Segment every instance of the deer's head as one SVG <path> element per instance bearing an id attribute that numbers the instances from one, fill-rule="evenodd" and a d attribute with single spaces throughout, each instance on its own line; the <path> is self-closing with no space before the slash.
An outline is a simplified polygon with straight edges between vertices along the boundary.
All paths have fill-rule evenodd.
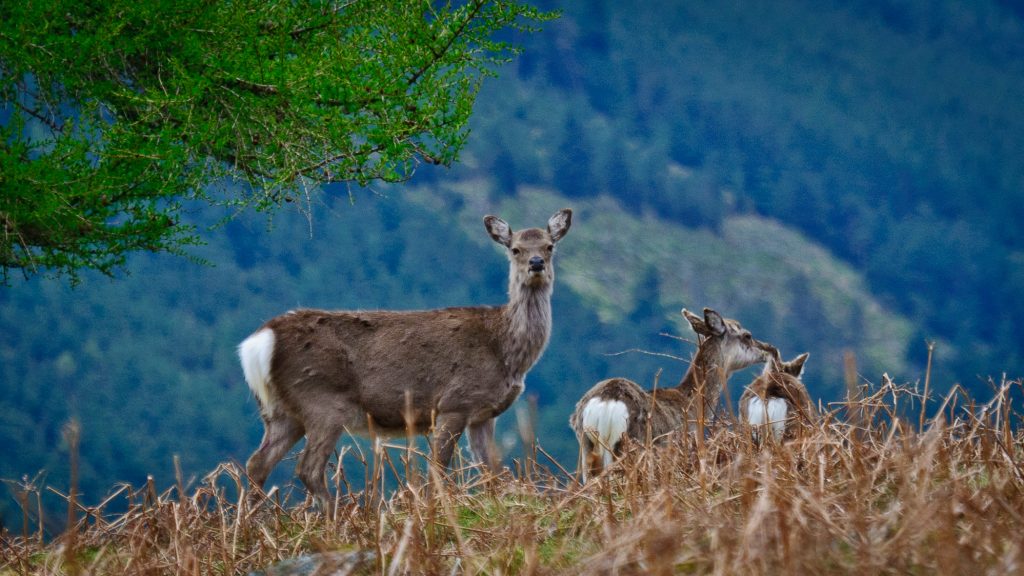
<path id="1" fill-rule="evenodd" d="M 702 338 L 701 349 L 707 349 L 719 355 L 719 365 L 727 372 L 733 372 L 761 362 L 767 362 L 773 356 L 769 350 L 770 345 L 753 338 L 749 330 L 742 327 L 738 321 L 724 318 L 713 309 L 703 308 L 703 319 L 684 308 L 681 313 L 689 322 L 694 330 Z"/>
<path id="2" fill-rule="evenodd" d="M 764 368 L 763 374 L 774 372 L 786 374 L 798 379 L 802 376 L 805 364 L 809 356 L 809 353 L 803 353 L 787 362 L 782 360 L 781 354 L 777 348 L 765 342 L 763 346 L 769 356 Z"/>
<path id="3" fill-rule="evenodd" d="M 549 218 L 546 229 L 532 228 L 514 232 L 506 222 L 498 217 L 489 215 L 484 217 L 484 224 L 491 237 L 498 243 L 506 247 L 511 266 L 510 273 L 510 285 L 538 288 L 551 286 L 555 277 L 552 262 L 556 244 L 568 231 L 571 225 L 572 213 L 571 209 L 564 209 L 557 212 Z"/>

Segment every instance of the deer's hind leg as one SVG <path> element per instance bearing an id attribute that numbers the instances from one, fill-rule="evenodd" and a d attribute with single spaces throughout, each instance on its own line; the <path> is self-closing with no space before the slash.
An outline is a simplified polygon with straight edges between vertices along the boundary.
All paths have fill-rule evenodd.
<path id="1" fill-rule="evenodd" d="M 583 433 L 580 445 L 581 453 L 580 457 L 583 477 L 583 482 L 586 483 L 588 479 L 598 477 L 603 471 L 604 465 L 600 443 L 593 438 L 589 434 Z"/>
<path id="2" fill-rule="evenodd" d="M 305 430 L 301 423 L 281 411 L 277 411 L 270 416 L 264 416 L 264 434 L 260 446 L 249 458 L 246 465 L 246 470 L 249 477 L 251 487 L 262 488 L 272 470 L 304 434 Z"/>
<path id="3" fill-rule="evenodd" d="M 326 419 L 320 419 L 315 426 L 307 429 L 306 434 L 306 445 L 299 457 L 296 470 L 297 474 L 309 493 L 315 497 L 318 505 L 324 510 L 328 510 L 331 499 L 326 480 L 326 465 L 345 427 L 339 422 Z"/>
<path id="4" fill-rule="evenodd" d="M 498 468 L 497 447 L 494 440 L 495 426 L 495 419 L 491 418 L 486 421 L 474 424 L 469 424 L 468 429 L 471 449 L 475 458 L 492 472 L 497 472 Z"/>

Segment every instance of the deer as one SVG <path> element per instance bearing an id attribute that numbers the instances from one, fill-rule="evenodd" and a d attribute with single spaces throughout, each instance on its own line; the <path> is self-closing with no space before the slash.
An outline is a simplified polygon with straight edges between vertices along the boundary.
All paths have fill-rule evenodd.
<path id="1" fill-rule="evenodd" d="M 304 435 L 307 443 L 297 459 L 296 475 L 319 504 L 325 507 L 330 499 L 325 476 L 326 464 L 343 432 L 373 437 L 430 433 L 431 459 L 446 470 L 463 431 L 468 430 L 471 452 L 484 465 L 495 470 L 494 421 L 523 393 L 526 375 L 545 351 L 551 331 L 555 247 L 572 226 L 572 210 L 563 209 L 550 216 L 545 229 L 530 228 L 513 232 L 508 223 L 496 216 L 486 215 L 483 222 L 490 237 L 504 248 L 509 261 L 508 302 L 500 306 L 475 306 L 413 311 L 330 311 L 300 308 L 270 319 L 238 345 L 238 351 L 245 379 L 258 404 L 264 428 L 263 440 L 245 464 L 250 484 L 262 488 L 270 472 Z"/>
<path id="2" fill-rule="evenodd" d="M 697 351 L 683 378 L 676 387 L 646 391 L 633 381 L 619 377 L 603 380 L 592 387 L 578 402 L 569 422 L 577 437 L 580 448 L 580 468 L 583 482 L 611 466 L 615 457 L 621 454 L 625 439 L 641 441 L 647 437 L 649 426 L 651 439 L 657 439 L 689 425 L 691 431 L 696 430 L 697 423 L 704 421 L 703 415 L 712 415 L 730 375 L 734 372 L 768 360 L 768 345 L 757 340 L 735 320 L 723 318 L 715 309 L 703 308 L 703 319 L 684 308 L 681 313 L 700 338 Z"/>
<path id="3" fill-rule="evenodd" d="M 804 353 L 787 362 L 783 361 L 777 348 L 769 345 L 769 359 L 766 363 L 762 373 L 745 389 L 739 401 L 739 409 L 741 420 L 750 426 L 754 442 L 761 443 L 762 433 L 776 442 L 796 437 L 800 424 L 811 422 L 815 414 L 815 409 L 805 386 L 800 380 L 809 354 Z"/>

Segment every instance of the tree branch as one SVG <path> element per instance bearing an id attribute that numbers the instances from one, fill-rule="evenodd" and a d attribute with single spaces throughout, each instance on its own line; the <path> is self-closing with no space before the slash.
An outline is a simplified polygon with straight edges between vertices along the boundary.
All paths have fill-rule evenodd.
<path id="1" fill-rule="evenodd" d="M 468 25 L 476 16 L 485 4 L 485 0 L 475 0 L 471 11 L 451 37 L 441 50 L 437 53 L 431 45 L 430 50 L 433 58 L 412 75 L 407 84 L 411 86 L 416 83 L 421 76 L 438 62 L 451 48 L 457 38 L 461 37 Z"/>
<path id="2" fill-rule="evenodd" d="M 39 111 L 28 107 L 19 102 L 16 99 L 12 101 L 16 107 L 45 124 L 50 130 L 56 134 L 59 134 L 63 133 L 63 124 L 58 124 L 54 118 L 47 118 Z"/>

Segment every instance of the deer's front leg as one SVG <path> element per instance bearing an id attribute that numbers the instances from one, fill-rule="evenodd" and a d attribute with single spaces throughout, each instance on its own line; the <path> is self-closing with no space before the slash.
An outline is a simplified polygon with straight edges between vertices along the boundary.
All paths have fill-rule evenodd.
<path id="1" fill-rule="evenodd" d="M 443 468 L 447 468 L 449 464 L 456 446 L 467 423 L 465 415 L 457 413 L 442 413 L 436 417 L 432 440 L 432 454 L 437 463 Z"/>

